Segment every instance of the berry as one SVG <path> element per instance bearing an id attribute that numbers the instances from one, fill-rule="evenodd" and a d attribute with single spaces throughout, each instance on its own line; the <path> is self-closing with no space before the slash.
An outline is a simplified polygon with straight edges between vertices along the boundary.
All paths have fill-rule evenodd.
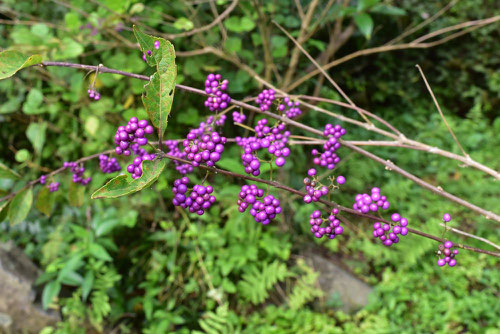
<path id="1" fill-rule="evenodd" d="M 345 177 L 343 176 L 338 176 L 336 180 L 338 184 L 343 185 L 346 181 Z"/>
<path id="2" fill-rule="evenodd" d="M 449 222 L 451 219 L 451 215 L 449 213 L 445 213 L 443 216 L 443 220 L 446 222 Z"/>
<path id="3" fill-rule="evenodd" d="M 453 249 L 451 248 L 455 245 L 450 241 L 446 241 L 443 243 L 438 245 L 438 250 L 437 252 L 438 256 L 444 255 L 445 256 L 442 260 L 441 257 L 438 261 L 438 266 L 442 267 L 443 266 L 444 266 L 447 262 L 450 267 L 454 267 L 457 263 L 455 256 L 459 253 L 458 249 Z"/>
<path id="4" fill-rule="evenodd" d="M 159 49 L 160 45 L 160 41 L 156 40 L 154 43 L 154 47 L 155 49 Z"/>
<path id="5" fill-rule="evenodd" d="M 121 170 L 121 167 L 119 163 L 116 158 L 110 158 L 106 155 L 102 154 L 99 157 L 99 165 L 103 173 L 112 173 Z"/>
<path id="6" fill-rule="evenodd" d="M 198 166 L 203 163 L 212 168 L 218 160 L 219 161 L 224 149 L 224 145 L 227 141 L 226 137 L 221 137 L 218 132 L 214 131 L 213 132 L 204 134 L 197 130 L 191 130 L 184 141 L 183 140 L 184 151 L 187 155 L 187 159 L 193 162 L 193 166 Z"/>
<path id="7" fill-rule="evenodd" d="M 322 196 L 326 196 L 329 192 L 329 191 L 328 187 L 324 186 L 317 185 L 316 181 L 312 181 L 308 178 L 304 178 L 304 184 L 307 192 L 303 199 L 305 203 L 309 204 L 307 203 L 315 202 L 319 201 Z M 316 175 L 316 170 L 313 168 L 308 171 L 308 175 L 312 177 Z"/>
<path id="8" fill-rule="evenodd" d="M 271 220 L 275 218 L 277 214 L 281 213 L 282 209 L 280 206 L 280 201 L 272 195 L 267 195 L 262 201 L 257 199 L 250 210 L 250 214 L 254 217 L 254 221 L 262 223 L 264 225 L 269 224 Z"/>
<path id="9" fill-rule="evenodd" d="M 54 183 L 50 183 L 47 187 L 49 190 L 49 192 L 54 192 L 58 191 L 60 183 L 58 182 L 52 182 Z"/>
<path id="10" fill-rule="evenodd" d="M 408 230 L 407 228 L 408 222 L 406 218 L 402 217 L 398 213 L 394 213 L 391 218 L 395 222 L 399 222 L 399 224 L 392 227 L 388 224 L 378 222 L 373 225 L 374 232 L 372 233 L 375 238 L 379 238 L 385 246 L 390 246 L 399 242 L 399 235 L 404 236 L 408 234 Z"/>
<path id="11" fill-rule="evenodd" d="M 333 169 L 340 159 L 334 152 L 342 145 L 337 140 L 347 132 L 339 125 L 326 124 L 323 134 L 329 138 L 326 141 L 323 146 L 324 152 L 320 153 L 317 149 L 312 149 L 312 155 L 314 156 L 313 161 L 314 164 Z"/>
<path id="12" fill-rule="evenodd" d="M 275 99 L 275 91 L 272 89 L 265 89 L 257 96 L 256 103 L 259 104 L 260 108 L 263 111 L 268 111 L 272 104 Z"/>
<path id="13" fill-rule="evenodd" d="M 171 155 L 175 157 L 184 159 L 186 157 L 187 153 L 183 150 L 181 151 L 178 147 L 178 141 L 176 140 L 168 140 L 163 142 L 163 143 L 168 149 L 168 150 L 167 154 Z M 190 164 L 185 164 L 181 162 L 174 160 L 173 161 L 174 165 L 176 166 L 176 170 L 181 174 L 185 174 L 190 173 L 193 171 L 193 166 Z"/>
<path id="14" fill-rule="evenodd" d="M 46 183 L 46 175 L 42 175 L 40 178 L 40 184 L 42 184 L 42 185 Z"/>
<path id="15" fill-rule="evenodd" d="M 256 185 L 244 185 L 242 187 L 238 197 L 238 209 L 241 213 L 245 212 L 248 207 L 253 205 L 257 200 L 257 197 L 262 197 L 264 193 L 263 189 L 258 189 Z"/>
<path id="16" fill-rule="evenodd" d="M 231 99 L 228 94 L 223 91 L 227 90 L 228 83 L 228 79 L 222 80 L 221 74 L 212 74 L 212 73 L 207 76 L 205 83 L 205 90 L 206 94 L 210 94 L 204 104 L 211 111 L 218 111 L 227 108 L 228 104 L 230 103 Z"/>
<path id="17" fill-rule="evenodd" d="M 180 179 L 175 180 L 172 190 L 174 194 L 173 204 L 176 206 L 179 206 L 183 208 L 187 208 L 191 213 L 195 213 L 199 215 L 203 215 L 205 211 L 210 208 L 213 203 L 215 203 L 216 199 L 214 195 L 210 195 L 214 192 L 212 186 L 195 185 L 192 189 L 189 194 L 187 186 L 189 183 L 189 178 L 185 176 Z"/>
<path id="18" fill-rule="evenodd" d="M 390 207 L 390 203 L 387 200 L 386 196 L 382 196 L 378 187 L 371 188 L 371 195 L 365 194 L 357 194 L 355 197 L 355 202 L 353 205 L 353 209 L 361 213 L 367 214 L 371 211 L 376 213 L 380 207 L 382 210 L 386 210 Z M 399 214 L 393 214 L 391 218 L 396 222 L 401 218 Z"/>
<path id="19" fill-rule="evenodd" d="M 311 233 L 313 233 L 316 238 L 321 238 L 325 235 L 330 239 L 334 239 L 334 237 L 343 233 L 343 228 L 340 224 L 340 220 L 335 217 L 339 212 L 338 208 L 333 208 L 331 212 L 327 219 L 323 219 L 320 211 L 316 210 L 311 213 L 309 222 L 311 226 Z M 325 223 L 324 227 L 320 226 Z"/>
<path id="20" fill-rule="evenodd" d="M 292 101 L 287 97 L 285 97 L 283 103 L 278 105 L 278 110 L 283 112 L 284 110 L 285 112 L 286 117 L 287 117 L 291 119 L 299 116 L 303 113 L 302 112 L 298 107 L 301 103 L 297 101 L 295 103 Z"/>
<path id="21" fill-rule="evenodd" d="M 233 114 L 232 113 L 234 123 L 244 123 L 245 119 L 246 121 L 246 116 L 242 113 L 234 111 Z"/>
<path id="22" fill-rule="evenodd" d="M 94 88 L 90 88 L 89 90 L 88 88 L 88 95 L 90 98 L 95 100 L 96 101 L 100 99 L 100 93 L 95 90 Z"/>
<path id="23" fill-rule="evenodd" d="M 75 162 L 64 162 L 63 166 L 66 168 L 70 168 L 71 172 L 73 173 L 72 178 L 73 183 L 79 183 L 82 185 L 87 185 L 92 179 L 91 177 L 85 178 L 83 176 L 85 169 L 82 164 L 79 165 Z"/>

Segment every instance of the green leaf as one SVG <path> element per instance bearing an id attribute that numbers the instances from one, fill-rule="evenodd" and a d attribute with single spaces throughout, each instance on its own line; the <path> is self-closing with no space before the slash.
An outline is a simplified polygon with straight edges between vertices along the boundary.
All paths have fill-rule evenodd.
<path id="1" fill-rule="evenodd" d="M 38 89 L 34 88 L 32 88 L 27 95 L 26 100 L 23 105 L 22 109 L 24 113 L 29 115 L 42 113 L 45 111 L 40 107 L 42 104 L 43 100 L 43 96 L 42 92 Z"/>
<path id="2" fill-rule="evenodd" d="M 91 243 L 89 247 L 89 253 L 93 256 L 101 260 L 107 261 L 111 261 L 112 259 L 111 257 L 104 247 L 99 244 L 95 243 Z"/>
<path id="3" fill-rule="evenodd" d="M 31 123 L 28 127 L 26 131 L 27 138 L 29 139 L 37 153 L 40 154 L 42 150 L 45 143 L 46 137 L 46 135 L 47 123 L 43 122 L 41 123 Z"/>
<path id="4" fill-rule="evenodd" d="M 4 221 L 7 216 L 8 210 L 8 208 L 10 201 L 8 200 L 1 203 L 0 204 L 0 222 Z"/>
<path id="5" fill-rule="evenodd" d="M 357 5 L 357 9 L 358 11 L 362 11 L 374 6 L 380 2 L 380 0 L 359 0 Z"/>
<path id="6" fill-rule="evenodd" d="M 241 31 L 247 32 L 252 30 L 256 27 L 255 26 L 254 20 L 248 17 L 242 17 L 241 21 L 240 22 L 240 27 Z"/>
<path id="7" fill-rule="evenodd" d="M 41 212 L 47 216 L 50 217 L 52 209 L 54 204 L 55 198 L 55 196 L 51 196 L 51 194 L 48 188 L 44 187 L 39 191 L 36 202 L 36 208 Z"/>
<path id="8" fill-rule="evenodd" d="M 85 187 L 76 183 L 72 182 L 71 183 L 69 187 L 68 197 L 68 201 L 71 206 L 79 207 L 83 205 L 85 191 Z"/>
<path id="9" fill-rule="evenodd" d="M 134 33 L 139 43 L 142 50 L 146 55 L 147 63 L 151 66 L 156 67 L 156 72 L 151 78 L 150 82 L 144 86 L 145 90 L 142 97 L 143 103 L 150 119 L 153 124 L 158 130 L 158 136 L 161 140 L 166 128 L 173 101 L 177 74 L 177 67 L 175 63 L 175 50 L 173 45 L 167 40 L 144 34 L 134 26 Z M 155 41 L 160 41 L 159 49 L 154 48 Z M 152 56 L 147 56 L 147 50 L 152 52 Z"/>
<path id="10" fill-rule="evenodd" d="M 85 129 L 91 136 L 95 136 L 96 135 L 99 128 L 100 121 L 98 120 L 100 119 L 95 116 L 89 116 L 86 120 L 84 125 Z"/>
<path id="11" fill-rule="evenodd" d="M 404 9 L 388 5 L 380 4 L 379 4 L 370 9 L 371 14 L 372 13 L 376 13 L 386 15 L 398 16 L 402 16 L 406 15 L 406 11 Z"/>
<path id="12" fill-rule="evenodd" d="M 12 179 L 21 178 L 21 176 L 19 174 L 2 163 L 0 163 L 0 179 L 3 178 Z"/>
<path id="13" fill-rule="evenodd" d="M 26 218 L 31 208 L 33 199 L 32 188 L 30 187 L 24 190 L 23 190 L 16 195 L 9 206 L 8 216 L 10 221 L 12 225 L 18 224 Z"/>
<path id="14" fill-rule="evenodd" d="M 176 29 L 181 30 L 185 30 L 187 31 L 193 29 L 194 25 L 192 21 L 191 21 L 185 17 L 180 17 L 182 18 L 178 18 L 174 24 L 173 24 Z"/>
<path id="15" fill-rule="evenodd" d="M 85 275 L 82 285 L 82 299 L 85 300 L 87 299 L 88 295 L 89 295 L 94 283 L 94 275 L 92 271 L 88 271 Z"/>
<path id="16" fill-rule="evenodd" d="M 55 281 L 51 281 L 51 282 L 47 284 L 44 288 L 42 295 L 42 304 L 44 309 L 46 309 L 56 296 L 58 295 L 61 288 L 61 284 L 59 282 Z"/>
<path id="17" fill-rule="evenodd" d="M 237 32 L 235 33 L 247 32 L 252 30 L 255 28 L 255 24 L 253 20 L 251 18 L 245 17 L 240 18 L 236 16 L 232 16 L 225 20 L 224 22 L 224 26 L 230 31 Z"/>
<path id="18" fill-rule="evenodd" d="M 369 14 L 363 13 L 359 13 L 354 16 L 354 20 L 356 24 L 366 39 L 370 39 L 374 24 L 372 19 Z"/>
<path id="19" fill-rule="evenodd" d="M 230 37 L 226 40 L 225 45 L 226 50 L 232 53 L 236 53 L 240 51 L 242 47 L 242 40 L 239 38 L 234 37 Z"/>
<path id="20" fill-rule="evenodd" d="M 20 70 L 26 67 L 42 63 L 42 57 L 39 55 L 26 56 L 21 53 L 17 51 L 4 51 L 0 53 L 0 80 L 10 77 Z"/>
<path id="21" fill-rule="evenodd" d="M 142 163 L 143 175 L 137 179 L 132 179 L 130 175 L 120 175 L 112 179 L 103 186 L 94 192 L 91 197 L 92 199 L 105 198 L 116 198 L 134 193 L 152 185 L 156 181 L 163 170 L 167 162 L 165 159 L 156 159 L 153 161 L 145 161 Z"/>

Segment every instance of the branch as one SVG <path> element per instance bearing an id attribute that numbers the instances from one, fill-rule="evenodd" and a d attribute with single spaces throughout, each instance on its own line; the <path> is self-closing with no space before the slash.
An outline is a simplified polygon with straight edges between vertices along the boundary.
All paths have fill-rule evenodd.
<path id="1" fill-rule="evenodd" d="M 483 242 L 486 243 L 495 248 L 498 250 L 500 250 L 500 246 L 496 244 L 491 241 L 486 239 L 469 233 L 450 227 L 443 223 L 439 224 L 446 229 L 445 230 L 454 232 L 455 233 L 463 235 Z"/>
<path id="2" fill-rule="evenodd" d="M 423 36 L 409 43 L 380 46 L 357 51 L 335 60 L 322 67 L 324 71 L 343 63 L 358 57 L 379 53 L 397 50 L 410 49 L 423 49 L 436 46 L 469 32 L 473 30 L 465 30 L 437 41 L 429 43 L 422 43 L 422 41 L 450 31 L 469 26 L 472 28 L 476 29 L 485 25 L 494 23 L 500 20 L 500 16 L 496 16 L 491 18 L 482 20 L 465 22 L 459 25 L 456 25 L 452 27 L 445 28 Z M 292 84 L 288 85 L 283 89 L 287 91 L 291 91 L 321 72 L 319 70 L 315 70 L 303 76 Z"/>
<path id="3" fill-rule="evenodd" d="M 408 172 L 389 161 L 386 161 L 381 158 L 354 145 L 348 143 L 344 141 L 340 141 L 344 146 L 365 156 L 383 165 L 389 170 L 393 170 L 398 173 L 427 189 L 447 199 L 470 209 L 490 219 L 500 222 L 500 216 L 490 211 L 488 211 L 468 202 L 445 191 L 440 187 L 436 187 L 430 184 Z M 281 121 L 286 124 L 291 125 L 306 131 L 323 137 L 323 132 L 303 124 L 282 116 L 265 111 L 263 111 L 256 107 L 237 100 L 231 100 L 231 103 L 241 107 L 267 116 Z M 110 73 L 119 74 L 148 81 L 149 77 L 121 71 L 115 70 L 100 66 L 98 70 L 102 73 Z M 52 62 L 43 62 L 42 65 L 49 66 L 61 66 L 85 69 L 95 70 L 97 66 L 92 66 L 79 64 Z M 206 96 L 205 91 L 185 85 L 177 84 L 176 87 L 182 90 L 201 95 Z M 303 104 L 312 108 L 319 108 L 304 102 Z"/>
<path id="4" fill-rule="evenodd" d="M 440 115 L 443 120 L 443 121 L 454 140 L 466 158 L 470 156 L 465 152 L 465 151 L 459 142 L 457 138 L 446 120 L 446 119 L 430 86 L 420 66 L 416 65 L 420 73 L 429 92 Z"/>
<path id="5" fill-rule="evenodd" d="M 230 6 L 215 19 L 209 24 L 206 25 L 192 30 L 181 33 L 175 34 L 163 34 L 166 38 L 171 39 L 172 39 L 191 36 L 204 31 L 208 30 L 212 28 L 218 24 L 223 20 L 234 10 L 237 5 L 239 1 L 240 0 L 233 0 L 233 1 Z"/>

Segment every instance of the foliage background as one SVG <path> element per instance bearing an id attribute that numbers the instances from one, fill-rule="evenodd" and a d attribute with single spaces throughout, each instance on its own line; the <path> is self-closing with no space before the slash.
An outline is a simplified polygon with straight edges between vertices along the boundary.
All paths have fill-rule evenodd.
<path id="1" fill-rule="evenodd" d="M 64 321 L 43 333 L 105 332 L 115 328 L 122 332 L 162 333 L 176 330 L 180 332 L 316 333 L 495 333 L 500 325 L 498 294 L 500 278 L 497 259 L 463 251 L 454 270 L 436 267 L 435 243 L 413 235 L 389 250 L 371 240 L 370 223 L 352 216 L 342 239 L 314 241 L 305 224 L 311 209 L 296 198 L 271 190 L 286 204 L 283 216 L 271 226 L 263 227 L 237 212 L 236 195 L 242 182 L 218 176 L 208 178 L 218 194 L 218 204 L 202 217 L 188 215 L 172 207 L 169 186 L 177 174 L 168 168 L 153 188 L 126 198 L 90 201 L 90 194 L 110 177 L 99 172 L 96 160 L 85 165 L 94 179 L 87 189 L 72 186 L 68 173 L 57 177 L 63 189 L 50 197 L 50 217 L 33 208 L 25 221 L 13 226 L 0 213 L 0 240 L 14 240 L 45 272 L 39 280 L 43 302 L 61 311 Z M 432 49 L 398 51 L 357 58 L 329 71 L 357 104 L 392 122 L 409 137 L 459 153 L 433 105 L 414 65 L 421 64 L 448 120 L 466 151 L 476 160 L 498 170 L 500 166 L 500 122 L 498 115 L 500 96 L 500 57 L 498 24 L 493 24 Z M 86 92 L 93 76 L 77 70 L 51 67 L 26 69 L 9 80 L 0 81 L 0 161 L 23 175 L 22 180 L 0 179 L 0 197 L 66 162 L 110 148 L 116 127 L 132 116 L 146 117 L 140 97 L 144 83 L 134 79 L 104 74 L 95 81 L 102 99 L 91 103 Z M 19 20 L 25 23 L 0 25 L 0 48 L 44 55 L 44 59 L 99 64 L 126 71 L 149 74 L 129 29 L 134 21 L 166 34 L 183 32 L 210 23 L 214 18 L 208 1 L 46 1 L 4 0 L 0 5 L 0 17 L 5 20 Z M 500 235 L 492 222 L 417 187 L 415 184 L 358 155 L 342 150 L 342 162 L 333 172 L 343 174 L 349 182 L 332 199 L 348 206 L 354 195 L 377 185 L 388 194 L 393 208 L 407 216 L 414 228 L 440 235 L 439 220 L 444 212 L 452 213 L 452 225 L 498 243 Z M 223 40 L 219 25 L 200 34 L 173 40 L 177 53 L 213 45 L 264 75 L 262 36 L 269 36 L 276 71 L 284 75 L 293 45 L 269 20 L 274 19 L 296 36 L 301 24 L 294 1 L 264 1 L 241 1 L 223 24 L 227 38 Z M 490 177 L 439 156 L 393 148 L 367 148 L 430 182 L 493 212 L 498 207 L 499 187 Z M 368 305 L 357 313 L 345 315 L 335 297 L 322 294 L 317 285 L 317 276 L 298 255 L 311 248 L 336 258 L 355 275 L 375 288 Z M 442 1 L 380 1 L 393 12 L 366 11 L 375 24 L 369 39 L 358 29 L 338 52 L 338 56 L 383 43 L 447 5 Z M 255 95 L 262 89 L 244 70 L 211 53 L 187 57 L 177 55 L 178 82 L 200 88 L 207 73 L 217 71 L 229 79 L 232 97 L 239 99 Z M 166 137 L 181 138 L 208 115 L 202 98 L 177 90 Z M 496 1 L 461 0 L 422 33 L 465 21 L 484 18 L 500 12 Z M 304 46 L 315 57 L 326 47 L 333 22 L 344 14 L 346 26 L 359 11 L 359 4 L 354 0 L 349 11 L 334 7 L 319 24 L 319 30 Z M 282 182 L 298 189 L 308 164 L 308 149 L 294 147 L 293 156 L 278 176 Z M 236 146 L 225 152 L 220 166 L 238 170 L 239 156 Z M 382 139 L 370 132 L 341 123 L 348 131 L 347 139 Z M 332 119 L 310 112 L 300 120 L 319 128 Z M 313 93 L 320 77 L 315 77 L 292 93 Z M 299 77 L 311 68 L 302 55 L 295 71 Z M 243 133 L 228 122 L 223 131 L 228 138 Z M 319 95 L 339 99 L 333 88 L 324 84 Z M 357 117 L 352 111 L 324 105 L 329 110 Z M 219 14 L 230 4 L 226 1 L 215 2 Z M 479 247 L 485 246 L 470 238 L 465 243 Z M 271 74 L 271 82 L 279 84 L 277 77 Z M 35 187 L 35 202 L 41 187 Z M 199 181 L 204 175 L 194 172 Z"/>

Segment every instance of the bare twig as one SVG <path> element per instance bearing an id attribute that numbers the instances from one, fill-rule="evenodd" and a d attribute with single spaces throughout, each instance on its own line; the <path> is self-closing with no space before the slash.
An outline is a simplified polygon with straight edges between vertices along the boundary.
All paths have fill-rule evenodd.
<path id="1" fill-rule="evenodd" d="M 329 81 L 334 87 L 342 96 L 342 97 L 348 101 L 350 105 L 355 106 L 355 104 L 347 95 L 341 88 L 315 60 L 310 55 L 300 44 L 297 40 L 292 37 L 283 27 L 273 20 L 273 22 L 288 38 L 294 42 L 296 46 L 318 69 Z M 359 109 L 355 109 L 369 125 L 371 123 L 367 117 Z"/>
<path id="2" fill-rule="evenodd" d="M 420 66 L 417 64 L 416 66 L 418 69 L 430 94 L 437 109 L 443 121 L 447 128 L 457 145 L 460 149 L 465 157 L 468 158 L 469 156 L 465 151 L 460 143 L 446 120 L 446 119 L 432 90 Z"/>
<path id="3" fill-rule="evenodd" d="M 419 24 L 403 32 L 402 34 L 385 44 L 387 45 L 391 45 L 398 42 L 402 40 L 406 37 L 410 35 L 428 25 L 434 21 L 446 12 L 458 2 L 458 0 L 451 0 L 446 6 L 442 8 L 436 13 Z"/>
<path id="4" fill-rule="evenodd" d="M 487 239 L 468 233 L 464 231 L 462 231 L 452 227 L 450 227 L 443 223 L 439 224 L 447 230 L 455 233 L 463 235 L 483 242 L 497 249 L 498 250 L 500 250 L 500 246 Z"/>

